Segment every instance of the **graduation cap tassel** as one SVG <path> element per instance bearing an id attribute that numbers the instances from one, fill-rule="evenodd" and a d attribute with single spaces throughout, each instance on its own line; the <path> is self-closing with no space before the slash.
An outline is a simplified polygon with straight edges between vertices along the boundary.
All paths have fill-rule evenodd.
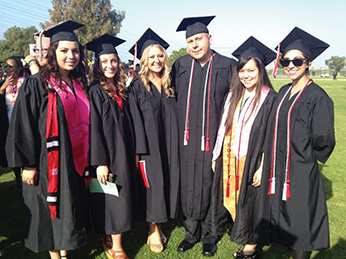
<path id="1" fill-rule="evenodd" d="M 274 195 L 275 193 L 275 184 L 276 180 L 275 177 L 271 177 L 273 178 L 270 178 L 270 183 L 269 188 L 268 195 Z"/>
<path id="2" fill-rule="evenodd" d="M 203 135 L 201 138 L 201 151 L 205 151 L 205 138 Z"/>
<path id="3" fill-rule="evenodd" d="M 287 183 L 285 182 L 283 186 L 283 189 L 282 200 L 285 201 L 287 200 Z"/>
<path id="4" fill-rule="evenodd" d="M 135 44 L 134 53 L 133 66 L 135 68 L 136 57 L 137 53 L 137 41 Z"/>
<path id="5" fill-rule="evenodd" d="M 210 152 L 210 144 L 209 137 L 207 137 L 205 150 L 206 152 Z"/>
<path id="6" fill-rule="evenodd" d="M 272 74 L 274 78 L 276 78 L 278 71 L 278 67 L 280 56 L 280 50 L 281 44 L 279 44 L 278 47 L 277 55 L 275 63 L 275 68 L 274 66 L 273 72 Z"/>
<path id="7" fill-rule="evenodd" d="M 189 140 L 189 128 L 188 126 L 184 132 L 184 145 L 187 145 Z"/>
<path id="8" fill-rule="evenodd" d="M 286 189 L 286 198 L 289 199 L 290 197 L 290 180 L 287 180 L 286 184 L 287 182 Z"/>

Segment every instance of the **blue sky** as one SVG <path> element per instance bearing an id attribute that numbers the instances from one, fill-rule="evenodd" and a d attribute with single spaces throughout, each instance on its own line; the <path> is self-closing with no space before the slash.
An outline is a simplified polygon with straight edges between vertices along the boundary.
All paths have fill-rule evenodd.
<path id="1" fill-rule="evenodd" d="M 117 48 L 121 59 L 125 61 L 132 58 L 128 51 L 134 43 L 149 26 L 170 44 L 168 52 L 185 47 L 185 32 L 174 32 L 181 20 L 185 17 L 217 15 L 208 27 L 213 39 L 212 48 L 223 55 L 230 56 L 235 49 L 251 35 L 255 37 L 269 47 L 273 48 L 296 26 L 321 39 L 331 45 L 324 53 L 313 62 L 312 66 L 324 66 L 324 60 L 334 56 L 346 56 L 346 21 L 345 17 L 346 11 L 346 1 L 342 0 L 323 1 L 319 0 L 292 0 L 283 2 L 271 0 L 249 0 L 245 1 L 235 0 L 214 0 L 210 1 L 202 0 L 198 1 L 190 0 L 159 1 L 127 0 L 110 0 L 115 10 L 124 10 L 126 14 L 120 32 L 117 36 L 127 41 Z M 6 29 L 15 25 L 22 27 L 34 26 L 40 30 L 39 23 L 50 19 L 48 11 L 52 3 L 48 0 L 16 0 L 12 1 L 0 0 L 0 39 L 3 39 L 3 34 Z"/>

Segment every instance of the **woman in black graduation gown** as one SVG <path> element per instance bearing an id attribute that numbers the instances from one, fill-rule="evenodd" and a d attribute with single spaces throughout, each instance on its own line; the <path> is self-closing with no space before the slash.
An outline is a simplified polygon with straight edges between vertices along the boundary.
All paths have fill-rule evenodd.
<path id="1" fill-rule="evenodd" d="M 88 195 L 84 179 L 88 162 L 89 118 L 89 101 L 85 93 L 86 86 L 85 66 L 83 60 L 83 51 L 73 30 L 83 26 L 82 24 L 66 21 L 55 26 L 44 33 L 51 38 L 51 44 L 48 50 L 48 62 L 40 72 L 26 79 L 20 91 L 13 110 L 10 126 L 6 143 L 6 151 L 9 167 L 24 167 L 22 175 L 23 187 L 25 230 L 25 246 L 35 252 L 49 251 L 52 259 L 66 258 L 66 250 L 73 250 L 85 245 L 87 241 L 88 213 Z"/>
<path id="2" fill-rule="evenodd" d="M 170 68 L 168 58 L 165 50 L 169 45 L 149 28 L 137 43 L 138 57 L 141 57 L 139 77 L 132 82 L 129 88 L 129 102 L 134 123 L 136 143 L 136 152 L 139 160 L 138 167 L 141 178 L 142 184 L 139 188 L 141 200 L 141 205 L 143 209 L 143 218 L 149 223 L 148 243 L 152 252 L 160 253 L 163 249 L 163 245 L 167 240 L 165 236 L 161 232 L 159 224 L 167 221 L 169 217 L 173 218 L 177 217 L 178 211 L 178 190 L 179 178 L 177 122 L 176 105 L 174 96 L 174 92 L 170 85 Z M 134 47 L 129 51 L 133 53 Z"/>
<path id="3" fill-rule="evenodd" d="M 212 232 L 218 236 L 225 233 L 227 226 L 227 220 L 229 212 L 234 222 L 231 237 L 233 241 L 243 246 L 232 255 L 237 258 L 257 258 L 256 245 L 254 238 L 254 234 L 258 204 L 259 187 L 261 183 L 263 160 L 263 147 L 266 128 L 270 111 L 276 96 L 264 67 L 275 59 L 276 53 L 251 36 L 232 54 L 239 59 L 231 84 L 229 93 L 226 97 L 223 112 L 213 155 L 213 167 L 215 174 L 212 192 L 212 201 L 207 220 L 211 220 Z"/>
<path id="4" fill-rule="evenodd" d="M 96 166 L 96 172 L 98 181 L 107 185 L 114 183 L 119 191 L 118 196 L 107 193 L 93 193 L 91 188 L 90 202 L 93 222 L 95 231 L 99 233 L 106 234 L 106 253 L 114 258 L 127 258 L 122 246 L 121 238 L 123 232 L 129 231 L 132 227 L 133 220 L 133 212 L 132 208 L 133 198 L 133 192 L 131 188 L 132 182 L 131 178 L 136 175 L 133 127 L 131 123 L 131 119 L 128 105 L 126 100 L 127 94 L 125 83 L 126 78 L 123 65 L 121 63 L 115 47 L 125 41 L 118 38 L 106 34 L 86 44 L 87 49 L 95 52 L 96 58 L 93 68 L 91 77 L 92 81 L 89 92 L 90 96 L 91 166 Z"/>
<path id="5" fill-rule="evenodd" d="M 290 84 L 283 86 L 280 90 L 270 115 L 267 138 L 268 140 L 265 153 L 264 171 L 260 202 L 260 218 L 258 242 L 266 244 L 270 242 L 276 242 L 288 247 L 293 258 L 310 258 L 311 251 L 329 248 L 329 233 L 327 209 L 318 161 L 325 164 L 335 145 L 333 103 L 325 91 L 311 80 L 308 76 L 308 70 L 312 60 L 325 50 L 329 45 L 300 29 L 295 27 L 292 31 L 281 43 L 282 58 L 281 63 L 287 76 L 292 80 Z"/>

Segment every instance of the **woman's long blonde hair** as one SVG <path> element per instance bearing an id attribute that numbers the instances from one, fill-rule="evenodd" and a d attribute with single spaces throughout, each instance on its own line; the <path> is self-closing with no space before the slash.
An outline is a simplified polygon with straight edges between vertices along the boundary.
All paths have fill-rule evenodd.
<path id="1" fill-rule="evenodd" d="M 91 80 L 98 80 L 100 83 L 100 85 L 107 94 L 114 100 L 115 100 L 115 98 L 111 90 L 111 86 L 107 83 L 107 79 L 102 71 L 100 67 L 100 57 L 98 56 L 95 61 L 93 67 L 91 75 Z M 114 77 L 113 80 L 115 86 L 119 89 L 119 93 L 124 100 L 127 96 L 127 91 L 125 83 L 127 77 L 126 77 L 124 64 L 121 62 L 119 57 L 116 53 L 116 55 L 118 62 L 118 71 Z"/>
<path id="2" fill-rule="evenodd" d="M 161 45 L 157 44 L 153 44 L 153 45 L 148 46 L 143 52 L 140 62 L 140 66 L 141 68 L 139 72 L 139 76 L 145 87 L 148 92 L 151 92 L 149 84 L 149 69 L 148 64 L 149 56 L 149 52 L 152 47 L 156 47 L 162 51 L 164 55 L 164 66 L 160 74 L 162 81 L 162 86 L 164 90 L 168 97 L 173 97 L 174 95 L 174 91 L 171 85 L 170 71 L 171 69 L 167 54 L 165 50 Z"/>

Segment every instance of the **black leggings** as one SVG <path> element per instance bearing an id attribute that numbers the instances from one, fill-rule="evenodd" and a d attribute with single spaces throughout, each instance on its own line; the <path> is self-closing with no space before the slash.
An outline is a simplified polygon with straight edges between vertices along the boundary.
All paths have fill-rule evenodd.
<path id="1" fill-rule="evenodd" d="M 289 252 L 293 259 L 309 259 L 312 252 L 311 251 L 297 250 L 296 250 L 289 248 Z"/>

